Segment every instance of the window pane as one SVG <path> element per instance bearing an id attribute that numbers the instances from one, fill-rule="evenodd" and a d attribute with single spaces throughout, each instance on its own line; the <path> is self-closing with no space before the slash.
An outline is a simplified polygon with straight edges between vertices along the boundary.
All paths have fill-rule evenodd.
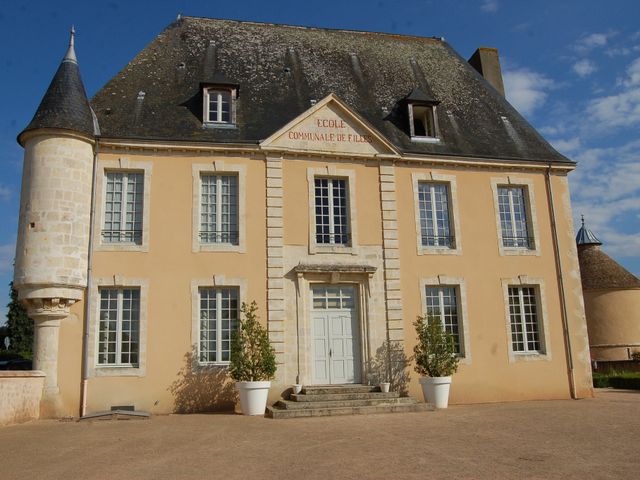
<path id="1" fill-rule="evenodd" d="M 316 178 L 314 183 L 315 197 L 316 243 L 321 244 L 335 244 L 346 245 L 350 241 L 348 217 L 347 181 L 343 179 Z"/>
<path id="2" fill-rule="evenodd" d="M 238 329 L 238 288 L 199 288 L 200 299 L 199 346 L 199 359 L 200 363 L 228 362 L 230 358 L 230 349 L 232 332 Z"/>
<path id="3" fill-rule="evenodd" d="M 98 365 L 126 365 L 137 366 L 139 349 L 140 291 L 136 288 L 121 289 L 115 288 L 101 288 L 99 292 L 100 298 L 100 303 L 98 334 Z"/>
<path id="4" fill-rule="evenodd" d="M 512 336 L 512 348 L 514 352 L 541 352 L 541 344 L 537 311 L 536 291 L 534 287 L 508 287 L 510 320 Z"/>
<path id="5" fill-rule="evenodd" d="M 427 316 L 439 319 L 445 331 L 453 336 L 454 341 L 455 351 L 458 355 L 462 353 L 458 311 L 456 287 L 451 286 L 449 287 L 426 287 L 426 300 Z"/>
<path id="6" fill-rule="evenodd" d="M 503 246 L 508 247 L 518 247 L 529 248 L 530 244 L 528 228 L 528 223 L 525 196 L 525 191 L 523 187 L 498 187 L 498 200 Z"/>
<path id="7" fill-rule="evenodd" d="M 104 216 L 105 220 L 103 225 L 102 238 L 105 243 L 116 243 L 121 242 L 141 244 L 142 240 L 142 229 L 144 186 L 144 174 L 136 172 L 106 172 L 105 177 L 105 197 Z"/>
<path id="8" fill-rule="evenodd" d="M 448 194 L 449 189 L 447 184 L 422 182 L 418 186 L 418 198 L 422 244 L 423 246 L 446 247 L 453 248 L 454 244 L 450 229 L 449 203 Z"/>
<path id="9" fill-rule="evenodd" d="M 201 177 L 200 239 L 201 243 L 223 243 L 237 245 L 239 241 L 238 214 L 238 175 L 212 175 L 208 174 Z"/>

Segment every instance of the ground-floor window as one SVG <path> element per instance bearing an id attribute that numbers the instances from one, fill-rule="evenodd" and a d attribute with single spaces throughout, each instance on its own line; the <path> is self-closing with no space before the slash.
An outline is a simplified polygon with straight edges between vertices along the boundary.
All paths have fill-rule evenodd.
<path id="1" fill-rule="evenodd" d="M 527 353 L 544 353 L 541 340 L 537 299 L 535 287 L 527 286 L 521 287 L 509 286 L 508 290 L 510 323 L 512 348 L 514 352 Z"/>
<path id="2" fill-rule="evenodd" d="M 200 287 L 199 292 L 199 331 L 198 356 L 200 364 L 226 363 L 230 362 L 231 333 L 238 328 L 239 292 L 237 287 Z"/>
<path id="3" fill-rule="evenodd" d="M 464 355 L 464 348 L 462 340 L 457 289 L 455 286 L 426 286 L 426 315 L 439 319 L 445 331 L 452 335 L 454 340 L 455 350 L 458 355 Z"/>
<path id="4" fill-rule="evenodd" d="M 102 288 L 99 290 L 100 298 L 98 348 L 98 364 L 104 366 L 138 366 L 139 358 L 140 316 L 140 288 Z"/>

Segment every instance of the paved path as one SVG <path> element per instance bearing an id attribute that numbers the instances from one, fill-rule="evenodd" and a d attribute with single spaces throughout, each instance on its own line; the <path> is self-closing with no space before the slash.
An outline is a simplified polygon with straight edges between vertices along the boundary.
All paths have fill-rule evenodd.
<path id="1" fill-rule="evenodd" d="M 445 411 L 399 414 L 283 420 L 278 421 L 234 415 L 184 415 L 158 416 L 148 420 L 73 422 L 43 421 L 0 429 L 0 479 L 11 479 L 177 479 L 182 478 L 215 479 L 389 479 L 517 479 L 521 478 L 558 479 L 581 478 L 631 479 L 640 477 L 640 392 L 608 391 L 599 390 L 595 399 L 575 401 L 551 401 L 455 406 Z"/>

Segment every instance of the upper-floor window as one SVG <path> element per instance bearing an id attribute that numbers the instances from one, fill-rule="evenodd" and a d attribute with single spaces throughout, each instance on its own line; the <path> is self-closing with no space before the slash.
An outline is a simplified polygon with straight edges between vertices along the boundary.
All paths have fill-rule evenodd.
<path id="1" fill-rule="evenodd" d="M 543 343 L 541 340 L 541 335 L 536 288 L 531 286 L 508 286 L 509 312 L 512 350 L 516 353 L 544 353 Z"/>
<path id="2" fill-rule="evenodd" d="M 239 289 L 234 287 L 215 288 L 203 287 L 198 289 L 199 303 L 199 340 L 198 344 L 199 362 L 203 364 L 220 363 L 228 363 L 230 359 L 232 333 L 238 328 L 239 295 Z"/>
<path id="3" fill-rule="evenodd" d="M 462 342 L 461 321 L 459 314 L 459 304 L 456 286 L 426 286 L 425 292 L 426 296 L 426 314 L 432 318 L 439 319 L 443 329 L 453 337 L 455 350 L 458 355 L 464 356 L 464 346 Z"/>
<path id="4" fill-rule="evenodd" d="M 230 125 L 235 123 L 234 112 L 235 89 L 204 88 L 204 124 L 217 124 L 221 125 L 228 124 Z"/>
<path id="5" fill-rule="evenodd" d="M 528 210 L 526 200 L 527 196 L 525 187 L 519 186 L 498 186 L 498 203 L 503 247 L 527 248 L 533 248 L 533 239 L 530 233 L 530 226 L 527 212 Z"/>
<path id="6" fill-rule="evenodd" d="M 421 244 L 426 247 L 442 247 L 455 248 L 455 239 L 451 231 L 450 217 L 449 190 L 447 183 L 418 182 L 418 203 L 420 218 Z"/>
<path id="7" fill-rule="evenodd" d="M 201 174 L 200 179 L 200 228 L 199 237 L 201 243 L 222 243 L 238 245 L 239 239 L 238 216 L 238 175 L 218 174 Z"/>
<path id="8" fill-rule="evenodd" d="M 347 179 L 341 178 L 322 178 L 317 177 L 314 179 L 315 199 L 315 205 L 316 243 L 329 245 L 333 244 L 340 245 L 349 245 L 350 241 L 348 193 L 348 183 Z"/>
<path id="9" fill-rule="evenodd" d="M 410 103 L 408 106 L 409 108 L 410 126 L 410 132 L 412 139 L 437 139 L 438 135 L 437 130 L 437 125 L 435 113 L 435 106 L 431 105 L 419 105 Z"/>
<path id="10" fill-rule="evenodd" d="M 120 366 L 137 367 L 139 362 L 140 326 L 140 288 L 100 288 L 99 293 L 98 361 L 98 365 L 105 366 Z"/>
<path id="11" fill-rule="evenodd" d="M 143 221 L 144 174 L 140 172 L 126 171 L 108 171 L 105 175 L 106 179 L 104 215 L 104 223 L 102 231 L 102 238 L 104 243 L 129 243 L 140 245 L 142 241 Z"/>

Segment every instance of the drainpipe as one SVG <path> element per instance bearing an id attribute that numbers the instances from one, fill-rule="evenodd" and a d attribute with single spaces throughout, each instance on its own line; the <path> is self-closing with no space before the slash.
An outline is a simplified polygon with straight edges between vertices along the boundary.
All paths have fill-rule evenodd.
<path id="1" fill-rule="evenodd" d="M 97 137 L 94 149 L 92 184 L 90 215 L 90 223 L 88 249 L 87 274 L 87 286 L 85 298 L 84 313 L 84 332 L 82 344 L 82 366 L 81 371 L 82 379 L 81 383 L 80 416 L 82 419 L 86 414 L 88 387 L 88 367 L 89 363 L 88 352 L 89 338 L 90 316 L 91 310 L 90 303 L 90 298 L 92 286 L 92 270 L 93 248 L 94 224 L 96 198 L 97 164 L 99 144 Z"/>
<path id="2" fill-rule="evenodd" d="M 561 314 L 563 329 L 563 335 L 564 341 L 570 393 L 572 399 L 577 399 L 575 383 L 573 360 L 572 359 L 572 349 L 569 331 L 568 317 L 565 292 L 563 271 L 560 254 L 553 193 L 551 181 L 551 174 L 552 164 L 549 164 L 545 176 L 550 215 L 552 236 L 556 267 L 558 288 L 561 307 Z"/>

